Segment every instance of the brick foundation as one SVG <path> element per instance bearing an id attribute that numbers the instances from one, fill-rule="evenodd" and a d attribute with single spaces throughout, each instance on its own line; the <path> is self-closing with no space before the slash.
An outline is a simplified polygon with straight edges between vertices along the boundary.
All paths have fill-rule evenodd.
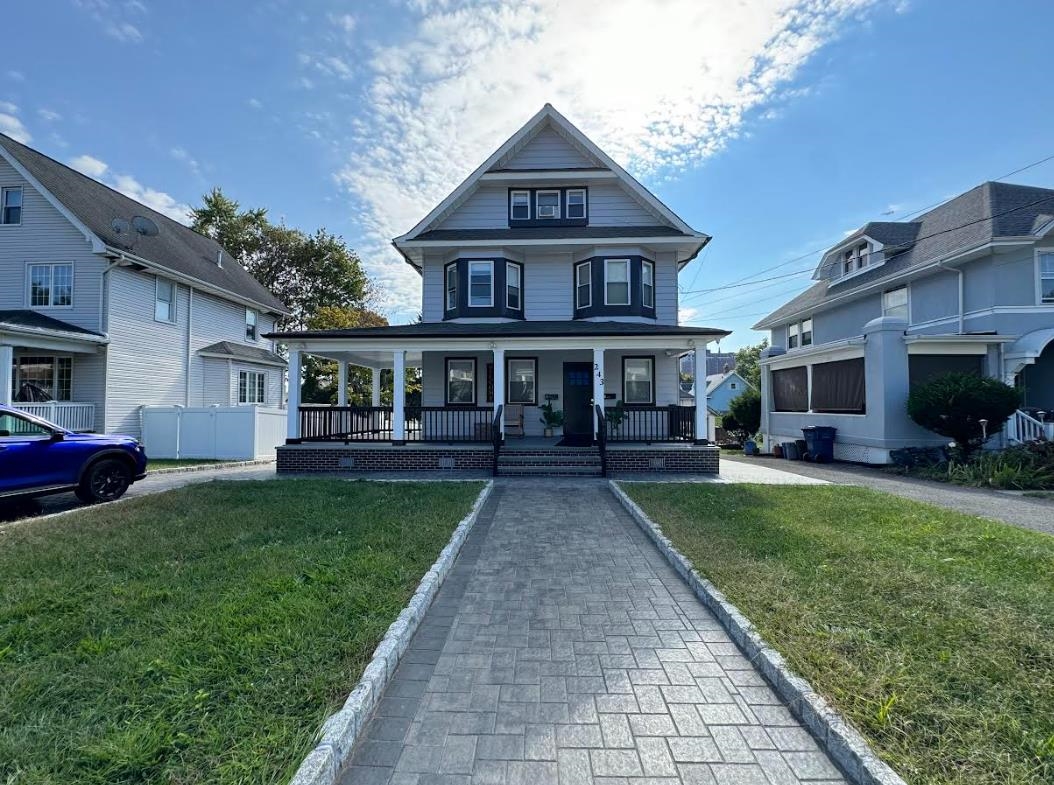
<path id="1" fill-rule="evenodd" d="M 720 448 L 697 445 L 689 449 L 644 449 L 622 450 L 609 448 L 607 452 L 607 468 L 610 473 L 656 472 L 717 474 L 719 470 Z"/>

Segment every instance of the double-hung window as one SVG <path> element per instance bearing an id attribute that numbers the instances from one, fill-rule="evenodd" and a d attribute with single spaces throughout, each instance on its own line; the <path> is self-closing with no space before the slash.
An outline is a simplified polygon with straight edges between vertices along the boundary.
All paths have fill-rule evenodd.
<path id="1" fill-rule="evenodd" d="M 491 260 L 474 260 L 468 262 L 468 271 L 469 287 L 468 306 L 473 307 L 490 307 L 494 305 L 494 291 L 493 282 L 494 266 Z"/>
<path id="2" fill-rule="evenodd" d="M 590 308 L 591 304 L 591 294 L 592 290 L 591 273 L 591 262 L 586 262 L 578 263 L 575 268 L 575 287 L 576 309 Z"/>
<path id="3" fill-rule="evenodd" d="M 900 288 L 889 290 L 884 292 L 882 298 L 882 306 L 883 316 L 908 319 L 909 310 L 908 303 L 908 292 L 907 287 L 898 287 Z"/>
<path id="4" fill-rule="evenodd" d="M 159 277 L 155 279 L 155 320 L 162 322 L 175 322 L 175 287 L 174 282 Z"/>
<path id="5" fill-rule="evenodd" d="M 642 305 L 646 308 L 655 308 L 655 302 L 654 264 L 648 261 L 642 261 L 642 274 L 641 278 L 642 296 Z"/>
<path id="6" fill-rule="evenodd" d="M 787 343 L 788 349 L 810 346 L 813 342 L 813 336 L 812 319 L 808 318 L 788 325 L 788 336 Z"/>
<path id="7" fill-rule="evenodd" d="M 510 218 L 513 220 L 529 220 L 531 216 L 530 213 L 530 191 L 524 190 L 512 191 L 510 195 Z"/>
<path id="8" fill-rule="evenodd" d="M 446 358 L 446 404 L 451 405 L 474 405 L 476 401 L 476 360 L 472 358 Z"/>
<path id="9" fill-rule="evenodd" d="M 623 357 L 623 400 L 625 404 L 650 405 L 654 403 L 654 359 L 650 357 Z"/>
<path id="10" fill-rule="evenodd" d="M 536 219 L 542 220 L 561 219 L 561 194 L 559 190 L 538 190 L 536 194 L 535 215 Z"/>
<path id="11" fill-rule="evenodd" d="M 21 223 L 21 216 L 23 195 L 23 191 L 21 187 L 0 188 L 0 225 L 17 225 Z"/>
<path id="12" fill-rule="evenodd" d="M 238 396 L 239 404 L 264 404 L 266 400 L 266 374 L 262 372 L 242 370 L 239 373 L 239 389 Z"/>
<path id="13" fill-rule="evenodd" d="M 251 309 L 246 309 L 245 314 L 245 341 L 257 341 L 257 312 Z"/>
<path id="14" fill-rule="evenodd" d="M 507 358 L 507 392 L 506 403 L 514 404 L 537 405 L 537 386 L 536 382 L 537 368 L 536 358 Z"/>
<path id="15" fill-rule="evenodd" d="M 1045 252 L 1038 255 L 1039 261 L 1039 271 L 1040 295 L 1042 303 L 1054 303 L 1054 252 Z"/>
<path id="16" fill-rule="evenodd" d="M 508 262 L 506 264 L 506 305 L 508 309 L 515 310 L 522 310 L 522 293 L 521 268 L 519 264 Z"/>
<path id="17" fill-rule="evenodd" d="M 605 305 L 630 305 L 630 259 L 607 259 L 605 263 Z"/>
<path id="18" fill-rule="evenodd" d="M 801 345 L 803 347 L 812 345 L 813 341 L 812 334 L 812 318 L 802 320 L 800 333 Z"/>
<path id="19" fill-rule="evenodd" d="M 455 309 L 457 305 L 457 290 L 458 268 L 457 263 L 450 263 L 445 268 L 445 296 L 446 310 L 450 311 Z"/>
<path id="20" fill-rule="evenodd" d="M 788 349 L 793 349 L 798 347 L 799 345 L 800 323 L 796 322 L 788 325 Z"/>
<path id="21" fill-rule="evenodd" d="M 73 263 L 59 263 L 55 264 L 32 264 L 28 266 L 29 288 L 29 303 L 31 307 L 68 307 L 72 305 L 73 271 Z"/>
<path id="22" fill-rule="evenodd" d="M 587 215 L 586 189 L 569 189 L 566 193 L 567 204 L 566 211 L 568 219 L 585 219 Z"/>

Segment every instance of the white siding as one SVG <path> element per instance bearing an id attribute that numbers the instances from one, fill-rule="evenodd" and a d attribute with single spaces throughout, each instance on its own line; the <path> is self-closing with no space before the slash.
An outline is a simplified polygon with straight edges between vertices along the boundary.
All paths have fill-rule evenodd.
<path id="1" fill-rule="evenodd" d="M 66 308 L 45 308 L 35 309 L 54 318 L 94 331 L 102 331 L 100 293 L 104 260 L 91 252 L 89 242 L 74 226 L 4 160 L 0 157 L 0 187 L 21 186 L 23 190 L 22 225 L 0 225 L 0 305 L 0 309 L 28 309 L 27 264 L 31 262 L 72 262 L 74 267 L 73 306 Z"/>
<path id="2" fill-rule="evenodd" d="M 592 157 L 588 156 L 550 127 L 546 127 L 541 130 L 507 161 L 499 162 L 498 168 L 519 169 L 549 169 L 594 167 L 599 164 Z"/>

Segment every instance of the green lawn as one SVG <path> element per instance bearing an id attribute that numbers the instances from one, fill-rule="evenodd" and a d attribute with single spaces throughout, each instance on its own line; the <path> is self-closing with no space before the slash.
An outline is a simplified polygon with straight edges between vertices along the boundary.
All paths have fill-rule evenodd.
<path id="1" fill-rule="evenodd" d="M 0 783 L 285 783 L 311 747 L 321 722 L 349 693 L 373 650 L 480 491 L 482 483 L 375 483 L 329 480 L 208 483 L 0 531 Z"/>
<path id="2" fill-rule="evenodd" d="M 224 463 L 225 461 L 206 459 L 153 459 L 149 459 L 147 468 L 148 472 L 160 469 L 197 466 Z"/>
<path id="3" fill-rule="evenodd" d="M 889 764 L 910 783 L 1034 784 L 1054 782 L 1054 537 L 982 520 L 860 488 L 738 485 L 625 484 L 625 488 L 705 576 L 709 577 L 812 685 L 850 717 Z"/>

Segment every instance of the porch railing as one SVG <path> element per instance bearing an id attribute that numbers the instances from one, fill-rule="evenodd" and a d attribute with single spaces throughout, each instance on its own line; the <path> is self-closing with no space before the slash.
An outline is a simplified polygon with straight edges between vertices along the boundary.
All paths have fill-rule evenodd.
<path id="1" fill-rule="evenodd" d="M 607 442 L 641 442 L 645 443 L 693 441 L 695 437 L 695 406 L 670 405 L 661 407 L 654 406 L 608 407 L 605 412 Z"/>
<path id="2" fill-rule="evenodd" d="M 1017 410 L 1011 416 L 1006 425 L 1007 440 L 1011 443 L 1024 443 L 1045 440 L 1054 440 L 1054 422 L 1046 422 L 1021 410 Z"/>
<path id="3" fill-rule="evenodd" d="M 393 407 L 345 406 L 301 406 L 299 410 L 300 440 L 311 442 L 385 442 L 393 440 Z M 453 443 L 469 442 L 488 443 L 492 441 L 494 410 L 489 407 L 418 407 L 405 408 L 404 430 L 406 441 Z"/>
<path id="4" fill-rule="evenodd" d="M 606 454 L 607 448 L 607 435 L 608 427 L 603 407 L 598 404 L 594 404 L 597 423 L 595 438 L 601 466 L 601 476 L 606 478 L 607 474 Z"/>
<path id="5" fill-rule="evenodd" d="M 499 405 L 491 422 L 491 436 L 493 449 L 492 472 L 492 476 L 497 477 L 499 474 L 499 465 L 500 451 L 502 444 L 502 437 L 501 426 L 503 414 L 503 405 Z"/>
<path id="6" fill-rule="evenodd" d="M 94 403 L 87 403 L 63 401 L 50 401 L 48 402 L 15 403 L 14 408 L 49 421 L 67 430 L 81 432 L 93 431 L 95 408 Z"/>

